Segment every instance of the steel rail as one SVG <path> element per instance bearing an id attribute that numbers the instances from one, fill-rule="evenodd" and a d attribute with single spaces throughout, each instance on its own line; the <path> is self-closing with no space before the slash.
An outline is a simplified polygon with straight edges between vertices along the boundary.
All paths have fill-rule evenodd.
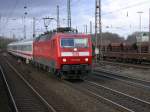
<path id="1" fill-rule="evenodd" d="M 129 64 L 125 63 L 113 62 L 105 61 L 100 62 L 102 63 L 106 64 L 104 63 L 108 64 L 119 65 L 129 67 L 139 68 L 146 69 L 150 69 L 150 67 L 146 65 L 141 65 Z"/>
<path id="2" fill-rule="evenodd" d="M 95 86 L 101 87 L 107 90 L 111 91 L 115 93 L 120 94 L 133 99 L 138 101 L 142 103 L 144 103 L 150 106 L 150 102 L 145 101 L 143 100 L 129 95 L 118 91 L 107 87 L 94 82 L 87 80 L 85 80 L 86 82 L 91 84 Z"/>
<path id="3" fill-rule="evenodd" d="M 14 98 L 12 94 L 9 86 L 7 80 L 3 71 L 2 67 L 0 65 L 0 71 L 2 74 L 2 76 L 4 80 L 4 82 L 7 88 L 9 96 L 10 96 L 11 101 L 13 105 L 13 111 L 15 112 L 19 112 L 15 102 Z"/>
<path id="4" fill-rule="evenodd" d="M 87 89 L 83 88 L 80 90 L 88 93 L 91 95 L 93 95 L 93 96 L 103 100 L 106 102 L 107 102 L 113 105 L 117 108 L 124 112 L 136 112 L 130 109 L 115 102 L 111 100 L 100 95 L 89 90 Z M 66 84 L 67 84 L 74 87 L 75 86 L 74 85 L 64 80 L 63 82 Z M 79 89 L 79 87 L 75 87 L 75 88 Z M 86 81 L 85 79 L 84 81 Z"/>
<path id="5" fill-rule="evenodd" d="M 136 112 L 128 108 L 117 103 L 104 97 L 93 92 L 89 90 L 85 90 L 87 91 L 91 94 L 106 101 L 113 104 L 114 105 L 126 111 L 131 112 Z"/>
<path id="6" fill-rule="evenodd" d="M 140 79 L 134 78 L 132 77 L 119 75 L 118 73 L 115 73 L 108 71 L 100 69 L 98 70 L 93 71 L 93 73 L 97 76 L 103 76 L 113 79 L 128 83 L 130 83 L 136 85 L 137 85 L 148 88 L 150 89 L 150 85 L 149 87 L 150 83 L 150 81 L 148 81 Z M 106 75 L 104 75 L 107 74 L 113 75 L 112 76 Z M 99 74 L 100 73 L 105 73 L 106 74 Z M 123 79 L 125 78 L 129 80 L 127 80 Z"/>
<path id="7" fill-rule="evenodd" d="M 6 59 L 6 62 L 11 68 L 20 78 L 22 80 L 23 80 L 24 83 L 37 95 L 43 103 L 47 106 L 49 110 L 53 112 L 57 112 L 53 107 L 53 106 L 48 103 L 35 89 L 28 83 L 25 79 L 13 66 L 14 65 L 11 65 Z"/>

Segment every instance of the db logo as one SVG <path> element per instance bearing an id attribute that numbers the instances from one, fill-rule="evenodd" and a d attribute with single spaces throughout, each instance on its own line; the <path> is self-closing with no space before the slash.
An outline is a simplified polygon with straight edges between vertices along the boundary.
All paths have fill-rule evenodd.
<path id="1" fill-rule="evenodd" d="M 79 53 L 77 52 L 73 52 L 73 56 L 79 56 Z"/>

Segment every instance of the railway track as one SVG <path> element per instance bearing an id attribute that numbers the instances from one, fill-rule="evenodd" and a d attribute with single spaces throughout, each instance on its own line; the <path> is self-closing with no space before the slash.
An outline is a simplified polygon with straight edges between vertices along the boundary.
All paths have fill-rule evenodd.
<path id="1" fill-rule="evenodd" d="M 64 81 L 65 83 L 70 85 L 71 87 L 75 87 L 76 89 L 81 91 L 89 95 L 94 97 L 95 98 L 100 100 L 100 102 L 103 102 L 113 106 L 117 110 L 125 112 L 141 112 L 141 111 L 145 112 L 149 112 L 150 108 L 148 107 L 150 107 L 149 102 L 139 99 L 135 97 L 133 97 L 129 95 L 122 93 L 118 91 L 116 91 L 112 89 L 99 84 L 98 83 L 87 80 L 86 79 L 84 83 L 72 83 Z M 127 81 L 126 79 L 126 82 L 133 82 L 131 81 Z M 137 85 L 139 84 L 134 83 Z M 123 82 L 125 82 L 124 80 Z M 145 87 L 144 85 L 143 87 Z"/>
<path id="2" fill-rule="evenodd" d="M 129 91 L 131 91 L 131 89 L 131 88 L 129 89 L 130 86 L 122 86 L 122 89 L 121 86 L 119 91 L 115 90 L 117 89 L 111 89 L 114 88 L 118 88 L 112 86 L 113 84 L 117 86 L 116 84 L 118 83 L 115 82 L 126 83 L 123 85 L 133 85 L 130 87 L 136 88 L 138 89 L 136 90 L 142 90 L 140 91 L 136 91 L 139 92 L 148 91 L 148 95 L 149 93 L 150 86 L 150 82 L 143 80 L 141 80 L 129 77 L 117 75 L 117 74 L 107 72 L 103 71 L 95 72 L 94 70 L 95 80 L 91 81 L 92 80 L 85 80 L 86 83 L 89 83 L 85 86 L 84 84 L 84 87 L 89 87 L 88 90 L 92 90 L 90 91 L 95 94 L 95 93 L 99 95 L 99 92 L 101 96 L 104 96 L 104 98 L 108 98 L 110 100 L 128 109 L 129 109 L 129 111 L 137 112 L 141 112 L 141 111 L 145 112 L 149 112 L 150 108 L 150 102 L 149 98 L 148 98 L 148 102 L 146 99 L 141 99 L 142 96 L 138 97 L 135 97 L 136 92 L 133 92 L 129 92 L 130 93 L 134 94 L 134 96 L 128 94 Z M 119 92 L 126 87 L 127 89 L 123 92 Z M 114 101 L 113 98 L 116 98 L 119 97 L 118 100 L 116 100 Z M 103 94 L 108 94 L 106 93 L 113 93 L 111 94 L 105 95 Z M 109 89 L 108 85 L 112 85 L 110 87 Z M 100 90 L 104 91 L 106 92 L 101 92 Z M 134 90 L 133 88 L 132 91 L 135 91 Z M 119 101 L 123 101 L 123 102 L 119 102 Z M 122 103 L 124 102 L 128 102 L 126 103 Z M 144 94 L 142 95 L 145 97 L 144 95 Z M 100 81 L 95 81 L 98 80 Z M 115 83 L 110 83 L 113 82 Z M 119 85 L 119 83 L 117 84 Z M 94 87 L 94 91 L 93 89 Z M 106 83 L 108 84 L 105 84 Z M 90 87 L 89 86 L 90 84 Z M 124 93 L 125 92 L 127 93 Z"/>
<path id="3" fill-rule="evenodd" d="M 135 64 L 124 63 L 114 62 L 107 61 L 103 61 L 98 63 L 104 64 L 108 64 L 120 66 L 129 67 L 137 68 L 142 69 L 150 69 L 149 63 L 148 65 L 141 64 L 143 65 Z"/>
<path id="4" fill-rule="evenodd" d="M 9 102 L 7 103 L 10 103 L 6 106 L 9 106 L 6 108 L 10 108 L 7 110 L 14 112 L 18 112 L 18 108 L 17 110 L 16 104 L 14 100 L 13 96 L 11 92 L 7 81 L 2 68 L 0 65 L 0 73 L 1 77 L 0 77 L 6 89 L 5 88 L 6 92 Z"/>
<path id="5" fill-rule="evenodd" d="M 6 63 L 3 63 L 2 67 L 6 69 L 1 69 L 3 72 L 3 77 L 4 75 L 7 82 L 9 89 L 11 93 L 11 97 L 14 99 L 13 101 L 16 112 L 47 112 L 56 112 L 52 105 L 51 105 L 37 92 L 21 75 L 7 60 Z"/>
<path id="6" fill-rule="evenodd" d="M 116 73 L 115 73 L 101 69 L 97 70 L 94 70 L 93 73 L 94 75 L 99 76 L 107 77 L 113 79 L 128 83 L 141 86 L 147 88 L 149 88 L 150 90 L 150 82 L 145 80 L 138 79 L 129 77 L 130 76 L 123 76 Z"/>
<path id="7" fill-rule="evenodd" d="M 70 85 L 70 86 L 74 87 L 79 90 L 85 93 L 90 95 L 91 97 L 91 95 L 95 98 L 100 100 L 100 101 L 110 105 L 114 108 L 115 108 L 120 111 L 127 112 L 149 112 L 150 108 L 150 102 L 145 101 L 132 96 L 126 94 L 112 89 L 104 86 L 100 84 L 87 80 L 85 80 L 84 83 L 74 83 L 66 82 L 65 80 L 65 83 Z"/>
<path id="8" fill-rule="evenodd" d="M 103 97 L 108 99 L 120 106 L 127 109 L 128 110 L 134 112 L 139 112 L 143 111 L 144 112 L 148 112 L 150 109 L 150 102 L 145 101 L 135 97 L 129 95 L 115 90 L 102 85 L 91 81 L 86 80 L 84 81 L 88 84 L 82 86 L 85 87 L 87 85 L 88 85 L 88 89 L 92 92 L 100 95 L 103 96 Z"/>
<path id="9" fill-rule="evenodd" d="M 118 109 L 119 108 L 119 110 L 128 112 L 141 112 L 142 110 L 143 112 L 149 112 L 150 109 L 150 101 L 149 98 L 145 98 L 144 94 L 141 96 L 141 95 L 136 95 L 136 91 L 139 92 L 143 93 L 143 91 L 146 91 L 144 93 L 146 93 L 149 94 L 149 89 L 150 89 L 149 82 L 147 81 L 130 78 L 130 77 L 118 76 L 118 75 L 111 73 L 111 75 L 108 74 L 107 72 L 96 72 L 94 71 L 94 76 L 96 76 L 95 79 L 92 80 L 92 79 L 89 78 L 90 79 L 84 80 L 84 83 L 70 84 L 76 87 L 77 89 L 87 93 L 93 96 L 93 97 L 95 97 L 101 101 L 104 101 L 105 103 L 107 103 Z M 119 90 L 113 89 L 118 87 L 114 87 L 111 84 L 113 84 L 113 83 L 110 82 L 114 82 L 114 86 L 116 86 L 115 84 L 117 84 L 116 82 L 118 82 L 118 85 L 120 82 L 121 86 L 119 88 L 124 90 Z M 108 85 L 111 85 L 111 87 L 108 87 Z M 135 92 L 131 92 L 135 90 L 136 90 Z M 100 80 L 100 76 L 102 79 Z M 122 85 L 126 85 L 126 86 L 122 86 Z M 132 95 L 129 94 L 128 93 L 131 93 Z M 121 92 L 121 91 L 124 91 L 124 92 Z M 127 91 L 129 90 L 130 92 Z M 125 87 L 126 89 L 124 89 Z M 140 91 L 138 91 L 139 89 Z M 148 95 L 147 97 L 149 97 Z M 104 84 L 107 83 L 107 84 Z M 121 87 L 122 86 L 122 88 Z"/>

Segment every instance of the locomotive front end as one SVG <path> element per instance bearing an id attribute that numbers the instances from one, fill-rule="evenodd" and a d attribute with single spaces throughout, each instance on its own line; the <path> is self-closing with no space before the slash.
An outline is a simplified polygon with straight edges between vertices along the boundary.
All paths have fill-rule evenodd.
<path id="1" fill-rule="evenodd" d="M 82 78 L 88 75 L 88 72 L 89 74 L 91 70 L 92 58 L 92 50 L 91 39 L 89 35 L 72 35 L 70 36 L 61 36 L 60 41 L 60 58 L 59 60 L 61 68 L 61 72 L 62 72 L 64 76 L 71 78 Z"/>

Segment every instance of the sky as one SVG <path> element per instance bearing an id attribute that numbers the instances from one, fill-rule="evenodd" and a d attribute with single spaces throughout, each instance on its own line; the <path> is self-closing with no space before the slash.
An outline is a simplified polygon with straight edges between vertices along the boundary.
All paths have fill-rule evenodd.
<path id="1" fill-rule="evenodd" d="M 36 35 L 38 35 L 45 31 L 44 22 L 43 18 L 45 17 L 49 17 L 56 18 L 56 6 L 59 5 L 60 9 L 60 25 L 63 26 L 67 26 L 67 0 L 0 0 L 0 35 L 3 35 L 9 37 L 13 37 L 14 34 L 17 38 L 23 38 L 24 34 L 24 22 L 26 25 L 26 32 L 27 38 L 32 38 L 33 30 L 33 17 L 35 17 L 36 23 L 35 21 L 36 27 Z M 129 35 L 133 33 L 133 32 L 140 31 L 140 14 L 136 12 L 143 12 L 141 15 L 141 30 L 144 31 L 148 31 L 149 23 L 149 16 L 150 0 L 101 0 L 102 16 L 102 31 L 105 32 L 109 32 L 116 33 L 125 38 Z M 95 0 L 71 0 L 71 11 L 72 23 L 72 27 L 77 28 L 78 28 L 79 32 L 84 32 L 85 27 L 86 23 L 88 27 L 88 33 L 89 31 L 89 27 L 90 21 L 92 21 L 93 27 L 93 32 L 94 34 L 95 14 Z M 56 28 L 56 23 L 55 19 L 50 21 L 46 21 L 46 24 L 48 24 L 48 29 L 50 30 Z M 23 20 L 24 12 L 27 12 L 25 23 Z M 27 6 L 26 10 L 23 6 Z"/>

